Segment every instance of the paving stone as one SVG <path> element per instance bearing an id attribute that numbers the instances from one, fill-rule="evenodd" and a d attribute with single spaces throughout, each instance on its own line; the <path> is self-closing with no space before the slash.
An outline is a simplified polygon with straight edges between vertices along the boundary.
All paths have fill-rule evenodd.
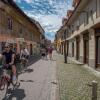
<path id="1" fill-rule="evenodd" d="M 67 64 L 63 63 L 64 61 L 63 62 L 63 57 L 62 55 L 58 55 L 57 58 L 57 74 L 58 78 L 59 90 L 59 94 L 60 100 L 91 100 L 91 94 L 92 88 L 87 85 L 87 84 L 91 84 L 91 83 L 93 80 L 98 81 L 98 100 L 100 100 L 100 93 L 99 88 L 100 90 L 100 78 L 96 76 L 90 71 L 83 67 L 83 65 L 72 63 L 71 64 Z"/>

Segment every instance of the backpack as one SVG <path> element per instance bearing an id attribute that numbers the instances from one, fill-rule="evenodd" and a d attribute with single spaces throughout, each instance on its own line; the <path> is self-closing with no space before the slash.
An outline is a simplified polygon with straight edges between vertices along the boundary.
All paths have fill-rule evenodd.
<path id="1" fill-rule="evenodd" d="M 20 63 L 20 54 L 15 54 L 15 63 Z"/>

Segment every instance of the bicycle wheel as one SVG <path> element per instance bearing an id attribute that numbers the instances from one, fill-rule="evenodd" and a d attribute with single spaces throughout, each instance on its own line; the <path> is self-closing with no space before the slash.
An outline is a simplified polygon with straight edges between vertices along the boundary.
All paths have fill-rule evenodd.
<path id="1" fill-rule="evenodd" d="M 8 82 L 7 81 L 3 76 L 0 81 L 0 96 L 1 94 L 2 98 L 5 98 L 7 94 L 8 90 Z"/>

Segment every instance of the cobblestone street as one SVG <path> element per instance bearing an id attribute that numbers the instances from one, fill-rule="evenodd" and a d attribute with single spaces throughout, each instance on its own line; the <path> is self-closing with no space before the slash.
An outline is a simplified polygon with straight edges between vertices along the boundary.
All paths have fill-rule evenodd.
<path id="1" fill-rule="evenodd" d="M 94 74 L 92 71 L 88 70 L 88 68 L 86 68 L 82 65 L 72 63 L 68 64 L 64 64 L 63 57 L 62 55 L 58 55 L 57 58 L 57 70 L 59 85 L 59 90 L 60 90 L 59 94 L 60 100 L 92 100 L 91 98 L 91 94 L 92 88 L 87 85 L 88 84 L 92 84 L 90 83 L 94 80 L 98 81 L 98 99 L 96 100 L 100 100 L 100 77 L 99 77 L 95 75 Z"/>

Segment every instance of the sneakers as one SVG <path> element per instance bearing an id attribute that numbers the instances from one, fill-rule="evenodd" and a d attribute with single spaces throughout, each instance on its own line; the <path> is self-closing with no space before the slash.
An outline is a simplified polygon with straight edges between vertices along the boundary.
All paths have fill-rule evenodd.
<path id="1" fill-rule="evenodd" d="M 16 75 L 13 75 L 12 79 L 12 83 L 15 85 L 17 82 L 17 80 Z"/>

